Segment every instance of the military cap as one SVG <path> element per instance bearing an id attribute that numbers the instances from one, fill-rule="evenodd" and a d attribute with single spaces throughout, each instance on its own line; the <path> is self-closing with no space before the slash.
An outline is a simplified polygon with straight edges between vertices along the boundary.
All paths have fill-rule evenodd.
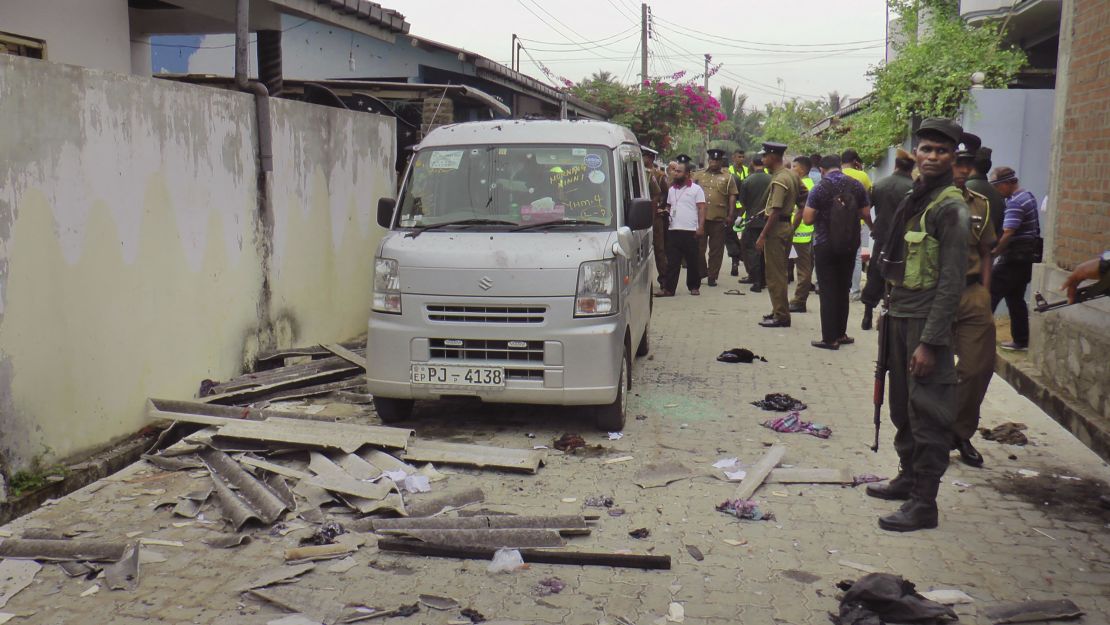
<path id="1" fill-rule="evenodd" d="M 642 144 L 640 147 L 642 153 L 647 154 L 654 156 L 658 155 L 658 151 Z"/>
<path id="2" fill-rule="evenodd" d="M 784 154 L 787 148 L 787 145 L 779 143 L 769 142 L 763 142 L 762 146 L 764 154 L 776 154 L 780 155 Z"/>
<path id="3" fill-rule="evenodd" d="M 715 160 L 721 160 L 725 158 L 726 153 L 724 150 L 716 148 L 711 148 L 707 150 L 708 159 Z"/>
<path id="4" fill-rule="evenodd" d="M 964 132 L 957 147 L 956 153 L 956 157 L 960 159 L 974 159 L 982 143 L 981 139 L 975 134 Z"/>
<path id="5" fill-rule="evenodd" d="M 685 164 L 691 162 L 691 157 L 683 153 L 676 156 L 675 159 L 677 162 Z"/>
<path id="6" fill-rule="evenodd" d="M 976 160 L 991 161 L 993 152 L 992 148 L 986 147 L 980 147 L 976 152 Z"/>
<path id="7" fill-rule="evenodd" d="M 964 135 L 961 125 L 949 119 L 941 118 L 926 118 L 921 124 L 915 134 L 919 138 L 930 133 L 937 133 L 949 139 L 954 143 L 958 144 L 961 142 Z"/>

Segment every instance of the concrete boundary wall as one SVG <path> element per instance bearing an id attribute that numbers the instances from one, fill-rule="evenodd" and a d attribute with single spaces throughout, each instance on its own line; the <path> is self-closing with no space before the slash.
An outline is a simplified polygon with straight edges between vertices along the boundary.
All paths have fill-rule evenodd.
<path id="1" fill-rule="evenodd" d="M 393 193 L 394 121 L 390 118 L 272 99 L 274 159 L 271 215 L 260 209 L 254 103 L 250 95 L 0 55 L 0 260 L 0 461 L 8 471 L 25 466 L 35 457 L 68 458 L 91 452 L 143 428 L 143 404 L 147 396 L 192 397 L 201 378 L 222 379 L 241 372 L 261 349 L 344 339 L 365 331 L 374 250 L 381 233 L 372 219 L 377 197 Z"/>

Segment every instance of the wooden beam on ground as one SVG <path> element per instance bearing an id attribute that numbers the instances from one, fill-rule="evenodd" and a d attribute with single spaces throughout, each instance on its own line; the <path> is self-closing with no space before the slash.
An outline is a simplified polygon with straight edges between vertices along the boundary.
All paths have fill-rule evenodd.
<path id="1" fill-rule="evenodd" d="M 655 570 L 669 570 L 671 566 L 671 556 L 662 556 L 590 552 L 548 551 L 525 549 L 519 550 L 524 562 L 587 566 L 606 566 L 618 568 L 631 568 Z M 427 544 L 416 541 L 393 539 L 379 539 L 378 544 L 379 551 L 385 551 L 437 557 L 483 560 L 492 560 L 496 550 L 491 548 L 459 547 Z"/>
<path id="2" fill-rule="evenodd" d="M 850 471 L 845 469 L 795 468 L 774 468 L 766 478 L 764 483 L 797 484 L 853 484 L 854 481 Z"/>
<path id="3" fill-rule="evenodd" d="M 750 468 L 735 493 L 734 498 L 740 500 L 748 500 L 763 483 L 770 473 L 781 461 L 785 454 L 786 448 L 781 445 L 773 445 L 758 462 Z"/>
<path id="4" fill-rule="evenodd" d="M 366 357 L 360 355 L 338 344 L 320 344 L 324 349 L 338 357 L 350 363 L 366 369 L 367 365 L 367 361 Z"/>

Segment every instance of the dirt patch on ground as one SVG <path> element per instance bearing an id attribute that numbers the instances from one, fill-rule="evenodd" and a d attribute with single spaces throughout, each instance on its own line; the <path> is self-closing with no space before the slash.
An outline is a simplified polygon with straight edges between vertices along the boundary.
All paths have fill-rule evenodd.
<path id="1" fill-rule="evenodd" d="M 1066 521 L 1081 521 L 1105 523 L 1110 522 L 1110 510 L 1101 506 L 1100 495 L 1110 495 L 1110 488 L 1102 481 L 1079 476 L 1081 479 L 1068 479 L 1058 476 L 1072 476 L 1067 470 L 1041 470 L 1040 475 L 1028 477 L 1008 472 L 987 482 L 1001 493 L 1013 496 L 1034 505 L 1047 515 Z"/>

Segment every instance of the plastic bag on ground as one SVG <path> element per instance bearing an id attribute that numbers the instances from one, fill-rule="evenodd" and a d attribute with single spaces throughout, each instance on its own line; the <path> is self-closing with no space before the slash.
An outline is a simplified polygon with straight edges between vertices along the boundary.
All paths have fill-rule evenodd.
<path id="1" fill-rule="evenodd" d="M 523 559 L 519 551 L 514 549 L 499 549 L 495 553 L 493 558 L 487 570 L 491 573 L 512 572 L 525 567 Z"/>

